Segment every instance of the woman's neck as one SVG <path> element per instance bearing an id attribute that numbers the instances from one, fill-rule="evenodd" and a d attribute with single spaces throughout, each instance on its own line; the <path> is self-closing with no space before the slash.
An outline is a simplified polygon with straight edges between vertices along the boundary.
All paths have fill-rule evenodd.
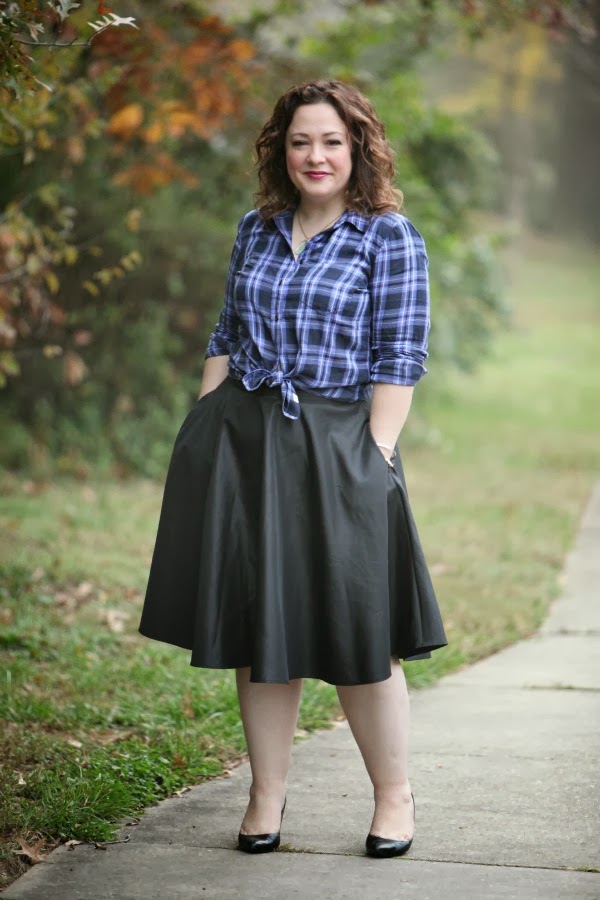
<path id="1" fill-rule="evenodd" d="M 340 217 L 345 210 L 345 206 L 338 200 L 331 203 L 318 204 L 310 202 L 301 201 L 297 209 L 301 218 L 303 226 L 308 230 L 314 230 L 325 223 L 332 221 Z"/>

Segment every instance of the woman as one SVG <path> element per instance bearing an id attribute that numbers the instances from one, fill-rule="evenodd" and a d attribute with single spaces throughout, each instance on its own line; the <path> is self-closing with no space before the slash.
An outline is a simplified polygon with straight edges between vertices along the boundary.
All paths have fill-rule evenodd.
<path id="1" fill-rule="evenodd" d="M 252 773 L 250 800 L 239 832 L 238 847 L 252 853 L 277 848 L 303 677 L 319 678 L 334 685 L 374 787 L 375 806 L 366 852 L 379 857 L 402 855 L 411 845 L 414 829 L 414 803 L 407 771 L 409 700 L 400 659 L 426 657 L 447 642 L 408 502 L 396 441 L 409 410 L 413 388 L 423 373 L 429 323 L 426 249 L 420 234 L 397 210 L 402 196 L 392 187 L 393 155 L 370 102 L 350 84 L 319 81 L 290 89 L 279 101 L 256 142 L 259 181 L 258 208 L 242 218 L 233 250 L 222 312 L 209 342 L 199 399 L 181 426 L 170 465 L 140 630 L 146 636 L 190 649 L 192 666 L 234 668 Z"/>

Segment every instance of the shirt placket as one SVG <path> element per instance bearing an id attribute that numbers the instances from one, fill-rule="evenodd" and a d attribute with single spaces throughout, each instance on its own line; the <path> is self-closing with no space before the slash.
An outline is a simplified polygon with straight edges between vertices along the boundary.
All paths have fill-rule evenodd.
<path id="1" fill-rule="evenodd" d="M 274 329 L 276 341 L 277 356 L 276 369 L 279 378 L 281 379 L 286 366 L 286 357 L 285 353 L 286 349 L 284 335 L 284 329 L 282 325 L 285 309 L 285 298 L 287 294 L 289 285 L 296 272 L 298 262 L 294 259 L 293 263 L 288 262 L 276 285 L 273 316 L 274 320 Z"/>

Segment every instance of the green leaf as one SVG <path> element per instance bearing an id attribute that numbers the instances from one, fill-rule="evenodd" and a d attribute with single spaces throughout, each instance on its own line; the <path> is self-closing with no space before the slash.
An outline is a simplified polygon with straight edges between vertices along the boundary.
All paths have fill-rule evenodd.
<path id="1" fill-rule="evenodd" d="M 20 365 L 12 353 L 8 351 L 6 352 L 0 353 L 0 370 L 8 375 L 15 376 L 20 374 Z"/>

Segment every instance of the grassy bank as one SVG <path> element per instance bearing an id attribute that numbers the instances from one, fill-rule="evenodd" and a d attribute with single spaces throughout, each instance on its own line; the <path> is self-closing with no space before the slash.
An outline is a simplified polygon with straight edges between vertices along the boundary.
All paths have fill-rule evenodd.
<path id="1" fill-rule="evenodd" d="M 193 782 L 222 773 L 244 750 L 232 673 L 190 669 L 187 653 L 140 638 L 136 631 L 162 489 L 148 481 L 37 483 L 5 476 L 0 510 L 2 583 L 0 599 L 1 648 L 3 654 L 1 780 L 7 787 L 0 812 L 0 833 L 4 835 L 5 883 L 29 857 L 62 838 L 109 839 L 113 822 Z M 445 618 L 450 644 L 430 661 L 406 664 L 407 676 L 414 686 L 426 684 L 458 665 L 475 660 L 536 629 L 558 589 L 561 566 L 592 483 L 600 471 L 597 411 L 600 407 L 600 369 L 595 337 L 600 316 L 600 266 L 587 251 L 532 240 L 514 275 L 515 330 L 499 337 L 493 355 L 473 378 L 453 377 L 446 397 L 428 401 L 429 442 L 419 444 L 419 394 L 402 450 L 411 498 Z M 333 688 L 307 680 L 299 725 L 302 732 L 323 726 L 338 713 Z M 19 837 L 25 844 L 25 856 L 15 857 Z"/>

